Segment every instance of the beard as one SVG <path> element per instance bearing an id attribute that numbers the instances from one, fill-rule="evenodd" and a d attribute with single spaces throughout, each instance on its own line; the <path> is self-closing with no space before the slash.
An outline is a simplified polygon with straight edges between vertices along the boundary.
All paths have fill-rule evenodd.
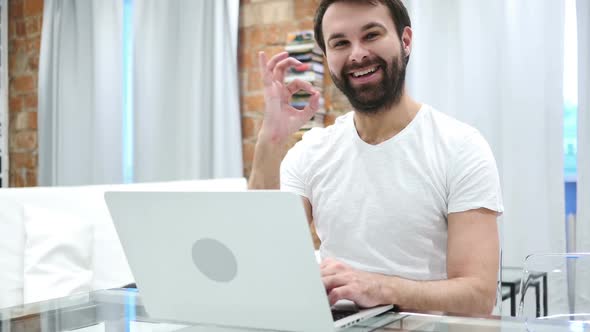
<path id="1" fill-rule="evenodd" d="M 407 62 L 402 60 L 397 56 L 392 56 L 390 67 L 383 58 L 379 57 L 367 58 L 362 62 L 344 66 L 341 71 L 339 79 L 331 70 L 330 73 L 332 79 L 339 90 L 343 92 L 355 110 L 365 114 L 376 114 L 381 111 L 389 108 L 398 103 L 401 99 L 404 86 Z M 359 87 L 353 87 L 350 81 L 350 76 L 348 73 L 352 70 L 372 66 L 377 65 L 383 70 L 383 77 L 379 82 L 371 84 L 365 84 Z"/>

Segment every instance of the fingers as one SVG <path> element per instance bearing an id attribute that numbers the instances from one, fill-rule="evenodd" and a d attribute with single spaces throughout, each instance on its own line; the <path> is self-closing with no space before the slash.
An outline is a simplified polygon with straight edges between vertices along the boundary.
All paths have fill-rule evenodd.
<path id="1" fill-rule="evenodd" d="M 289 54 L 288 52 L 282 52 L 273 56 L 266 64 L 264 69 L 272 73 L 278 62 L 288 58 Z M 264 55 L 264 52 L 260 52 L 263 53 Z"/>
<path id="2" fill-rule="evenodd" d="M 353 290 L 351 286 L 343 286 L 331 290 L 328 294 L 328 299 L 331 306 L 333 305 L 340 300 L 344 299 L 354 301 L 354 297 Z"/>
<path id="3" fill-rule="evenodd" d="M 273 74 L 274 68 L 278 62 L 287 58 L 289 54 L 286 52 L 282 52 L 275 55 L 269 60 L 268 60 L 266 55 L 264 51 L 260 51 L 259 54 L 259 67 L 263 80 L 264 85 L 267 86 L 271 84 L 273 79 Z"/>
<path id="4" fill-rule="evenodd" d="M 324 259 L 320 265 L 320 268 L 322 276 L 326 276 L 335 274 L 343 272 L 351 268 L 348 267 L 348 266 L 336 260 L 329 258 L 325 259 Z"/>
<path id="5" fill-rule="evenodd" d="M 265 52 L 261 51 L 259 54 L 259 68 L 261 72 L 264 84 L 267 85 L 271 84 L 273 79 L 282 83 L 284 79 L 286 71 L 291 67 L 294 67 L 302 64 L 300 61 L 289 57 L 289 52 L 282 52 L 275 55 L 269 60 L 267 58 Z"/>
<path id="6" fill-rule="evenodd" d="M 291 95 L 301 90 L 303 90 L 313 95 L 316 91 L 313 87 L 313 85 L 309 82 L 298 79 L 295 79 L 286 86 L 288 90 Z"/>
<path id="7" fill-rule="evenodd" d="M 265 52 L 261 51 L 258 55 L 259 65 L 259 69 L 265 86 L 270 85 L 272 79 L 272 75 L 266 70 L 268 60 L 266 55 Z"/>
<path id="8" fill-rule="evenodd" d="M 290 67 L 295 67 L 302 64 L 300 61 L 293 58 L 288 57 L 280 61 L 276 64 L 272 70 L 273 70 L 273 76 L 274 80 L 275 80 L 282 83 L 284 81 L 286 72 Z"/>
<path id="9" fill-rule="evenodd" d="M 314 91 L 314 92 L 310 98 L 309 103 L 303 108 L 304 117 L 310 118 L 318 111 L 320 106 L 319 102 L 320 98 L 320 94 L 318 91 Z"/>
<path id="10" fill-rule="evenodd" d="M 339 287 L 346 285 L 349 281 L 347 277 L 341 274 L 337 275 L 333 275 L 322 277 L 322 281 L 326 290 L 329 292 L 333 289 Z"/>

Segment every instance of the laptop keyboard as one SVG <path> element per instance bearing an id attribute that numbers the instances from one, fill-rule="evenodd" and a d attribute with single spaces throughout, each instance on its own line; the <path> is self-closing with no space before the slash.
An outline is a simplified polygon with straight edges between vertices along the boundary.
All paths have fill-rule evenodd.
<path id="1" fill-rule="evenodd" d="M 355 314 L 359 312 L 358 310 L 341 310 L 333 309 L 332 312 L 332 316 L 334 321 L 337 321 L 348 316 Z"/>

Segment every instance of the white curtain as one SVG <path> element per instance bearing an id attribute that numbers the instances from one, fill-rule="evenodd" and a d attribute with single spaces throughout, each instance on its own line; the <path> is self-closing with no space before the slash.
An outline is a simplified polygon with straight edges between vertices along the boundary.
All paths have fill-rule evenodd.
<path id="1" fill-rule="evenodd" d="M 144 0 L 136 1 L 134 10 L 135 66 L 134 94 L 135 114 L 135 179 L 139 181 L 168 180 L 182 178 L 241 177 L 243 173 L 242 164 L 237 62 L 237 40 L 239 9 L 239 0 L 210 1 L 206 0 L 177 0 L 173 1 Z"/>
<path id="2" fill-rule="evenodd" d="M 500 221 L 504 266 L 522 266 L 526 255 L 537 252 L 565 252 L 565 222 L 563 146 L 563 39 L 564 9 L 562 1 L 544 0 L 506 0 L 484 1 L 460 0 L 422 0 L 407 2 L 413 22 L 414 42 L 408 73 L 408 91 L 419 100 L 472 125 L 481 131 L 490 144 L 496 157 L 502 183 L 505 211 Z"/>
<path id="3" fill-rule="evenodd" d="M 121 182 L 121 84 L 121 47 L 122 1 L 111 1 L 45 0 L 39 75 L 39 185 L 67 185 Z"/>
<path id="4" fill-rule="evenodd" d="M 590 2 L 586 0 L 577 0 L 578 47 L 578 145 L 577 152 L 578 156 L 577 199 L 577 219 L 576 223 L 577 251 L 584 252 L 590 252 Z M 579 274 L 576 279 L 577 294 L 576 307 L 590 308 L 590 266 L 578 267 Z"/>
<path id="5" fill-rule="evenodd" d="M 409 91 L 419 100 L 433 105 L 438 109 L 472 125 L 481 131 L 491 145 L 497 160 L 501 177 L 505 207 L 503 219 L 504 265 L 520 266 L 528 253 L 549 251 L 563 251 L 565 247 L 564 219 L 563 136 L 562 68 L 563 64 L 563 46 L 559 41 L 563 40 L 563 4 L 550 0 L 513 0 L 478 2 L 468 0 L 430 1 L 408 1 L 413 22 L 414 42 L 408 74 Z M 547 40 L 557 41 L 548 44 Z"/>
<path id="6" fill-rule="evenodd" d="M 132 182 L 242 176 L 240 117 L 238 99 L 237 40 L 239 9 L 239 0 L 210 1 L 206 0 L 149 1 L 133 1 L 134 44 L 133 99 L 133 165 Z M 122 81 L 123 77 L 123 0 L 105 1 L 45 0 L 39 80 L 39 181 L 41 185 L 70 185 L 123 182 L 123 121 Z"/>

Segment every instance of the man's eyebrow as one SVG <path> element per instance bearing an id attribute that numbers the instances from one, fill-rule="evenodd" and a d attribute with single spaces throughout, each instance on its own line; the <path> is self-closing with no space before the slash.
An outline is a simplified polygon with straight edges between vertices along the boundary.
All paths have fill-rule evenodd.
<path id="1" fill-rule="evenodd" d="M 375 22 L 371 22 L 365 25 L 361 28 L 361 31 L 365 31 L 374 28 L 379 28 L 386 29 L 385 26 L 379 23 Z"/>
<path id="2" fill-rule="evenodd" d="M 386 29 L 385 26 L 379 23 L 375 22 L 371 22 L 366 24 L 361 28 L 361 31 L 364 31 L 369 30 L 373 28 L 377 28 Z M 332 39 L 345 38 L 345 34 L 341 33 L 335 33 L 330 35 L 327 41 L 331 41 Z"/>
<path id="3" fill-rule="evenodd" d="M 333 33 L 335 34 L 331 34 L 328 39 L 328 42 L 332 40 L 333 39 L 343 38 L 346 36 L 342 33 Z"/>

